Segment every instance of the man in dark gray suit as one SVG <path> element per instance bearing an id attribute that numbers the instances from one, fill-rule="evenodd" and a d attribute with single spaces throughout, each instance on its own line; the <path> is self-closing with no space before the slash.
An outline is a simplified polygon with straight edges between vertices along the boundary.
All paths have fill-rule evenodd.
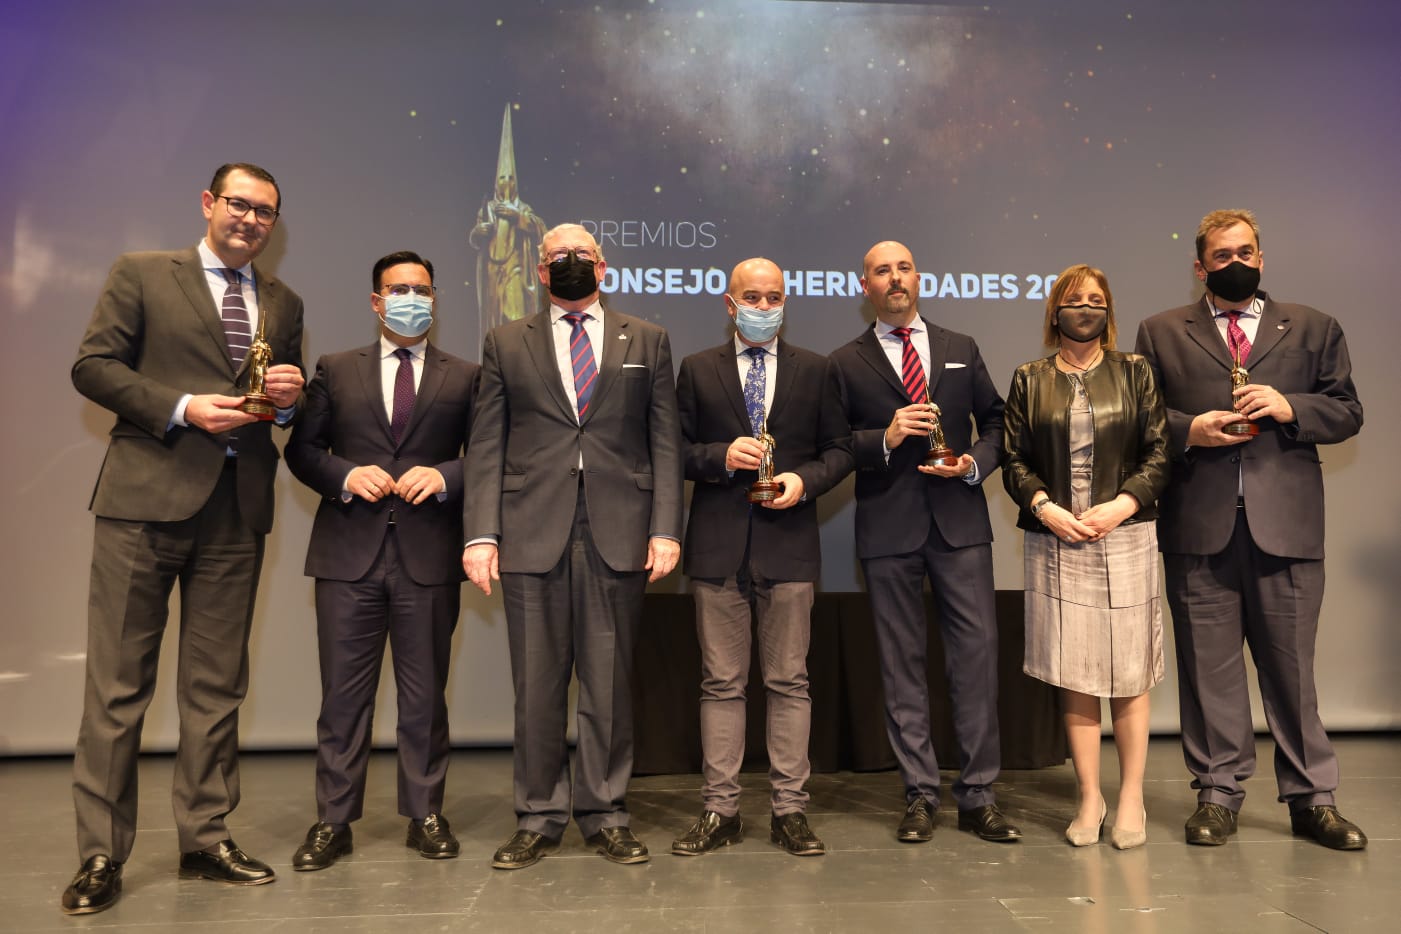
<path id="1" fill-rule="evenodd" d="M 291 473 L 322 496 L 309 542 L 305 571 L 316 580 L 317 627 L 323 699 L 318 724 L 316 787 L 318 816 L 292 860 L 294 870 L 324 870 L 354 847 L 350 824 L 361 817 L 374 707 L 386 640 L 391 644 L 397 694 L 398 812 L 409 819 L 407 844 L 428 859 L 457 857 L 460 847 L 441 811 L 450 748 L 445 693 L 452 639 L 460 608 L 462 463 L 481 368 L 435 347 L 426 337 L 438 309 L 432 264 L 411 251 L 384 256 L 373 265 L 370 304 L 379 324 L 379 340 L 367 347 L 322 357 L 308 386 L 306 406 L 285 451 Z"/>
<path id="2" fill-rule="evenodd" d="M 1360 850 L 1367 844 L 1363 831 L 1337 813 L 1334 794 L 1339 778 L 1337 759 L 1319 716 L 1313 666 L 1324 581 L 1324 495 L 1317 445 L 1342 442 L 1359 432 L 1363 418 L 1343 333 L 1336 319 L 1307 306 L 1276 302 L 1258 288 L 1263 261 L 1256 218 L 1248 211 L 1232 210 L 1208 213 L 1198 228 L 1194 270 L 1207 287 L 1201 301 L 1152 316 L 1140 326 L 1136 349 L 1151 362 L 1166 405 L 1174 468 L 1161 502 L 1158 532 L 1176 641 L 1183 750 L 1199 803 L 1186 825 L 1187 843 L 1222 845 L 1236 829 L 1244 782 L 1255 770 L 1255 750 L 1242 643 L 1248 644 L 1257 669 L 1266 718 L 1276 744 L 1275 769 L 1280 801 L 1288 803 L 1293 832 L 1335 849 Z M 1237 433 L 1252 425 L 1258 434 Z M 1233 365 L 1246 372 L 1233 379 Z"/>
<path id="3" fill-rule="evenodd" d="M 821 855 L 826 849 L 806 821 L 810 703 L 807 667 L 811 609 L 821 560 L 815 501 L 851 470 L 850 438 L 833 374 L 826 358 L 779 339 L 785 304 L 783 273 L 774 262 L 756 257 L 735 266 L 724 303 L 737 328 L 733 340 L 683 359 L 677 387 L 687 478 L 695 481 L 686 533 L 684 570 L 692 579 L 702 663 L 701 731 L 704 757 L 703 813 L 672 845 L 673 854 L 695 855 L 741 841 L 744 827 L 738 808 L 746 726 L 746 698 L 752 643 L 751 607 L 755 607 L 766 702 L 771 791 L 770 840 L 797 856 Z M 748 494 L 766 457 L 778 488 L 771 500 L 752 504 Z"/>
<path id="4" fill-rule="evenodd" d="M 855 533 L 875 625 L 886 704 L 887 732 L 905 783 L 907 807 L 896 833 L 900 842 L 919 843 L 932 839 L 941 778 L 932 740 L 927 675 L 927 627 L 922 589 L 927 575 L 938 608 L 960 756 L 960 774 L 953 786 L 960 828 L 993 842 L 1016 842 L 1021 832 L 998 810 L 992 785 L 1000 770 L 1000 736 L 997 715 L 997 632 L 991 548 L 992 532 L 982 485 L 1002 462 L 1003 403 L 971 338 L 939 327 L 918 314 L 919 275 L 910 251 L 901 243 L 886 241 L 874 245 L 864 258 L 863 288 L 878 316 L 874 326 L 830 355 L 842 387 L 857 472 Z M 955 465 L 926 463 L 937 405 L 947 443 L 958 456 Z"/>
<path id="5" fill-rule="evenodd" d="M 491 330 L 484 341 L 481 386 L 466 463 L 463 564 L 470 581 L 488 595 L 496 578 L 502 583 L 515 695 L 515 805 L 519 830 L 494 854 L 493 867 L 510 870 L 529 866 L 557 847 L 571 814 L 590 846 L 615 863 L 646 861 L 647 849 L 631 832 L 624 798 L 632 767 L 631 666 L 645 585 L 668 574 L 677 562 L 682 525 L 682 473 L 673 370 L 667 333 L 655 325 L 603 308 L 598 297 L 606 262 L 594 238 L 580 225 L 566 223 L 544 234 L 536 273 L 551 295 L 549 309 Z M 566 735 L 570 668 L 579 678 L 577 764 L 572 783 Z"/>
<path id="6" fill-rule="evenodd" d="M 121 892 L 122 869 L 134 842 L 141 724 L 153 691 L 170 593 L 178 582 L 181 592 L 180 646 L 176 687 L 180 718 L 173 796 L 181 875 L 246 885 L 273 881 L 273 870 L 242 852 L 229 837 L 225 819 L 239 802 L 237 715 L 248 681 L 247 645 L 266 532 L 273 520 L 273 484 L 278 456 L 267 422 L 239 409 L 250 384 L 253 337 L 261 331 L 275 363 L 266 369 L 265 392 L 276 408 L 275 424 L 287 425 L 301 397 L 302 299 L 252 262 L 264 249 L 280 211 L 280 190 L 271 175 L 254 164 L 222 165 L 200 199 L 208 230 L 199 246 L 176 252 L 126 254 L 114 263 L 71 371 L 76 389 L 117 416 L 90 507 L 96 515 L 91 577 L 84 713 L 75 754 L 74 793 L 82 867 L 61 898 L 61 908 L 72 915 L 109 908 Z"/>

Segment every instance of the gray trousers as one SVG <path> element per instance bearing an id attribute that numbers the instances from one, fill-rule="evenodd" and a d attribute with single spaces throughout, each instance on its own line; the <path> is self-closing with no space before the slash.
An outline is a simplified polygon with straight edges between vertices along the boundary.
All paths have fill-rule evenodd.
<path id="1" fill-rule="evenodd" d="M 693 579 L 702 667 L 700 712 L 704 781 L 702 796 L 704 808 L 728 817 L 737 813 L 740 788 L 738 778 L 744 755 L 746 727 L 746 697 L 752 646 L 751 601 L 756 609 L 761 664 L 766 693 L 766 731 L 772 810 L 777 815 L 805 811 L 809 796 L 803 788 L 810 774 L 808 754 L 811 713 L 807 665 L 814 586 L 810 581 L 771 581 L 746 574 L 721 581 Z"/>
<path id="2" fill-rule="evenodd" d="M 1324 584 L 1323 560 L 1279 558 L 1260 551 L 1251 538 L 1244 509 L 1238 509 L 1235 530 L 1226 550 L 1211 556 L 1164 554 L 1168 599 L 1173 617 L 1179 677 L 1179 703 L 1184 755 L 1200 803 L 1215 803 L 1238 811 L 1245 795 L 1242 783 L 1255 772 L 1256 755 L 1242 643 L 1248 646 L 1257 671 L 1266 720 L 1276 744 L 1274 763 L 1279 799 L 1294 808 L 1333 804 L 1339 777 L 1338 761 L 1319 716 L 1314 671 L 1315 648 Z"/>
<path id="3" fill-rule="evenodd" d="M 73 788 L 80 860 L 103 854 L 125 863 L 133 847 L 137 813 L 137 765 L 143 720 L 155 687 L 161 641 L 166 628 L 171 593 L 177 582 L 182 594 L 175 693 L 180 721 L 171 800 L 180 851 L 198 851 L 230 837 L 224 820 L 240 801 L 237 724 L 248 681 L 247 647 L 264 545 L 263 537 L 244 524 L 237 505 L 235 464 L 227 465 L 207 503 L 191 518 L 177 522 L 138 522 L 96 518 L 91 571 L 84 711 L 75 751 Z"/>
<path id="4" fill-rule="evenodd" d="M 501 580 L 515 695 L 514 744 L 514 802 L 519 828 L 559 839 L 572 814 L 585 838 L 605 827 L 629 825 L 625 796 L 633 765 L 632 667 L 647 572 L 618 572 L 611 570 L 595 548 L 581 488 L 569 543 L 556 566 L 544 574 L 502 573 Z M 572 778 L 566 737 L 571 669 L 578 677 L 577 760 Z"/>

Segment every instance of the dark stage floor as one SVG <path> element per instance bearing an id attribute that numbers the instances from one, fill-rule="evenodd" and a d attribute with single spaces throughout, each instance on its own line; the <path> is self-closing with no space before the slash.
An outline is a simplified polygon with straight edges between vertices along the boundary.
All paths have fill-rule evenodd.
<path id="1" fill-rule="evenodd" d="M 247 754 L 243 761 L 243 803 L 231 821 L 238 844 L 279 870 L 276 884 L 245 889 L 179 879 L 169 800 L 171 760 L 155 755 L 142 760 L 140 830 L 119 904 L 100 915 L 69 919 L 58 911 L 58 896 L 76 868 L 68 759 L 0 760 L 0 930 L 22 932 L 107 928 L 149 932 L 271 932 L 586 931 L 632 932 L 975 931 L 1093 932 L 1396 931 L 1401 919 L 1401 736 L 1346 736 L 1337 742 L 1344 772 L 1339 805 L 1371 838 L 1364 853 L 1336 853 L 1291 836 L 1285 807 L 1274 802 L 1271 743 L 1260 742 L 1262 773 L 1252 780 L 1238 835 L 1222 848 L 1187 847 L 1181 829 L 1193 803 L 1175 738 L 1156 740 L 1149 751 L 1149 843 L 1141 849 L 1119 853 L 1105 844 L 1076 850 L 1061 838 L 1074 806 L 1071 767 L 1003 774 L 999 802 L 1026 834 L 1020 845 L 990 845 L 956 829 L 955 813 L 946 806 L 932 844 L 902 846 L 893 838 L 904 800 L 896 773 L 818 775 L 812 781 L 811 823 L 830 849 L 824 858 L 795 859 L 768 843 L 765 776 L 746 774 L 743 812 L 753 823 L 744 844 L 696 859 L 670 856 L 669 843 L 699 811 L 697 775 L 659 776 L 635 780 L 630 797 L 634 828 L 653 851 L 649 864 L 618 867 L 591 853 L 571 826 L 561 853 L 523 871 L 491 870 L 491 853 L 512 831 L 509 751 L 458 751 L 451 766 L 445 811 L 464 847 L 461 859 L 426 861 L 404 847 L 404 820 L 395 815 L 393 756 L 374 756 L 366 818 L 355 825 L 355 853 L 325 872 L 293 873 L 287 863 L 314 815 L 311 754 Z M 1112 807 L 1118 772 L 1111 746 L 1105 746 L 1106 792 Z"/>

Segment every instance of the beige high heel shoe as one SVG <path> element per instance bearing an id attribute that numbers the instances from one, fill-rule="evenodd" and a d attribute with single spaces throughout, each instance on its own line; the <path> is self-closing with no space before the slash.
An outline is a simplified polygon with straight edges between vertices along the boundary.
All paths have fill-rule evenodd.
<path id="1" fill-rule="evenodd" d="M 1122 830 L 1116 825 L 1112 828 L 1110 840 L 1113 847 L 1119 850 L 1127 850 L 1141 846 L 1146 843 L 1146 808 L 1143 812 L 1143 829 L 1135 831 Z"/>
<path id="2" fill-rule="evenodd" d="M 1068 826 L 1065 832 L 1065 838 L 1072 846 L 1081 847 L 1098 843 L 1102 836 L 1103 827 L 1107 814 L 1107 804 L 1101 798 L 1101 814 L 1097 824 L 1092 827 L 1080 826 L 1073 822 Z"/>

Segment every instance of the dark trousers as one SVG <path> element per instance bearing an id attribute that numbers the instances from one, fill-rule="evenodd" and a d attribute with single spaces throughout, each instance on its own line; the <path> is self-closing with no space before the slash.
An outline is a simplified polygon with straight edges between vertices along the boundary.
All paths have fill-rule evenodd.
<path id="1" fill-rule="evenodd" d="M 207 503 L 191 518 L 176 522 L 141 522 L 96 518 L 91 572 L 84 711 L 75 751 L 73 788 L 80 859 L 104 853 L 123 863 L 133 849 L 137 812 L 137 764 L 143 720 L 155 687 L 161 641 L 167 626 L 170 594 L 178 582 L 181 600 L 176 685 L 179 730 L 172 798 L 178 844 L 182 853 L 203 849 L 229 837 L 224 818 L 239 804 L 237 714 L 248 684 L 248 642 L 264 541 L 242 521 L 236 497 L 236 465 L 227 464 Z"/>
<path id="2" fill-rule="evenodd" d="M 952 788 L 957 808 L 965 810 L 995 803 L 992 785 L 1000 770 L 1000 742 L 997 709 L 997 668 L 998 642 L 990 544 L 950 548 L 932 526 L 929 539 L 918 553 L 864 559 L 862 563 L 874 621 L 885 700 L 887 733 L 905 784 L 908 801 L 922 796 L 937 805 L 940 779 L 932 738 L 927 671 L 928 627 L 924 609 L 923 582 L 927 574 L 938 611 L 957 740 L 960 751 L 960 774 Z"/>
<path id="3" fill-rule="evenodd" d="M 318 579 L 315 586 L 322 701 L 317 730 L 316 793 L 320 820 L 332 823 L 348 823 L 361 818 L 374 710 L 386 642 L 390 645 L 396 687 L 399 814 L 416 819 L 441 812 L 450 746 L 445 698 L 452 639 L 460 608 L 460 584 L 424 585 L 414 582 L 401 562 L 400 549 L 406 547 L 392 524 L 376 560 L 365 577 L 353 582 Z"/>
<path id="4" fill-rule="evenodd" d="M 1256 668 L 1267 723 L 1276 744 L 1275 770 L 1280 800 L 1296 808 L 1332 804 L 1339 779 L 1338 761 L 1319 716 L 1314 671 L 1315 646 L 1324 585 L 1323 560 L 1279 558 L 1260 551 L 1250 535 L 1245 508 L 1240 508 L 1228 548 L 1214 556 L 1164 554 L 1168 599 L 1173 617 L 1179 678 L 1179 702 L 1184 756 L 1201 803 L 1215 803 L 1238 811 L 1244 797 L 1243 782 L 1255 772 L 1256 754 L 1242 643 L 1248 646 Z"/>
<path id="5" fill-rule="evenodd" d="M 501 578 L 515 695 L 514 750 L 514 800 L 519 828 L 559 838 L 572 814 L 585 838 L 605 827 L 629 825 L 625 797 L 633 763 L 632 663 L 647 573 L 612 571 L 597 551 L 589 525 L 581 486 L 569 543 L 556 566 L 544 574 L 502 573 Z M 571 670 L 578 676 L 577 761 L 572 779 L 566 738 Z"/>

